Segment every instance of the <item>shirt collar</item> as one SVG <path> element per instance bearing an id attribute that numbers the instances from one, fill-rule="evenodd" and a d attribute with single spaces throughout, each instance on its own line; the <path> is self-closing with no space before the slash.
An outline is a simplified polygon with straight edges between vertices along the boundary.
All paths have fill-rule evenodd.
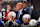
<path id="1" fill-rule="evenodd" d="M 18 12 L 22 12 L 23 8 L 22 9 Z"/>

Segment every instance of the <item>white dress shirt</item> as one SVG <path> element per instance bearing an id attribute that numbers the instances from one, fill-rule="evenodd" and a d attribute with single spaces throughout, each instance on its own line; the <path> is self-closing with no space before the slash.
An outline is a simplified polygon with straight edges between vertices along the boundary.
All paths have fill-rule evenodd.
<path id="1" fill-rule="evenodd" d="M 22 13 L 22 9 L 23 10 L 22 8 L 19 12 L 19 18 Z"/>

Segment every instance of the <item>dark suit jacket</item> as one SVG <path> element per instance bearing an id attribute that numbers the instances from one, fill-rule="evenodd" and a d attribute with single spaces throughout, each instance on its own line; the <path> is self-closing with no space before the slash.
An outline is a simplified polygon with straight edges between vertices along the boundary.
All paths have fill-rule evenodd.
<path id="1" fill-rule="evenodd" d="M 23 21 L 22 18 L 24 14 L 29 14 L 28 11 L 29 10 L 24 10 L 23 8 L 22 13 L 20 16 L 19 20 L 21 23 L 22 25 Z M 18 12 L 16 12 L 16 18 L 17 20 L 17 16 Z M 28 9 L 29 9 L 29 8 L 28 7 Z"/>

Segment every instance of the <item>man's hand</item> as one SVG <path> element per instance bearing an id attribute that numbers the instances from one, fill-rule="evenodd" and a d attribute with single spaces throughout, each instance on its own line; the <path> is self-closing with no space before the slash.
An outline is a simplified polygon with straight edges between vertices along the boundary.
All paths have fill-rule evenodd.
<path id="1" fill-rule="evenodd" d="M 8 17 L 9 21 L 12 21 L 12 15 L 11 13 Z"/>

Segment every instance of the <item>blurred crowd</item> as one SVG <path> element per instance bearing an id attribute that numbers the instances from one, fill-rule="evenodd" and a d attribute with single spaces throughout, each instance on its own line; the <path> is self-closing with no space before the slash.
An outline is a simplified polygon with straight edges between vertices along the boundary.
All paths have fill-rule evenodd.
<path id="1" fill-rule="evenodd" d="M 22 2 L 16 1 L 18 2 L 4 2 L 1 4 L 0 5 L 1 6 L 0 11 L 0 26 L 4 26 L 5 25 L 9 26 L 18 25 L 16 26 L 21 25 L 26 25 L 35 27 L 39 26 L 40 27 L 40 16 L 38 20 L 37 20 L 33 18 L 32 17 L 32 12 L 34 8 L 32 3 L 31 5 L 30 3 L 25 1 L 20 1 Z"/>

